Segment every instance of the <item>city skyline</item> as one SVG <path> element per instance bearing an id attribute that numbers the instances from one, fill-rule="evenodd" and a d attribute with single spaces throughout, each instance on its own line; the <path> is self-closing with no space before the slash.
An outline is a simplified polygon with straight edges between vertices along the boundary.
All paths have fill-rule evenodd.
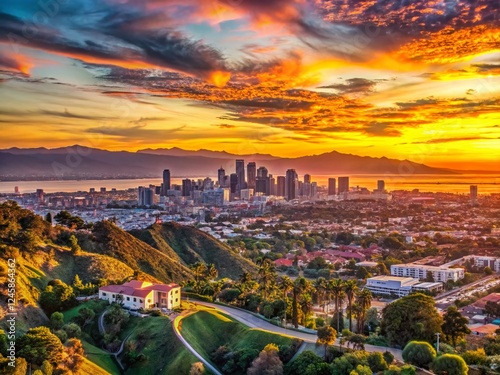
<path id="1" fill-rule="evenodd" d="M 31 0 L 20 4 L 3 4 L 0 10 L 0 82 L 3 99 L 0 108 L 3 134 L 0 147 L 60 147 L 78 143 L 110 150 L 176 147 L 190 150 L 207 149 L 243 154 L 263 153 L 285 157 L 318 154 L 335 150 L 356 155 L 405 159 L 445 168 L 497 170 L 500 162 L 500 33 L 497 4 L 489 0 L 449 3 L 364 1 L 351 4 L 340 1 L 273 0 L 269 1 L 156 1 L 145 4 L 136 0 L 119 1 L 91 0 L 64 4 Z"/>

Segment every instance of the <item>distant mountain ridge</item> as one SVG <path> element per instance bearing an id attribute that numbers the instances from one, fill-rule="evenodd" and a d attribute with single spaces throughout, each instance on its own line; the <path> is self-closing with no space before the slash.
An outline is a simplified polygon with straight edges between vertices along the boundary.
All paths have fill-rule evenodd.
<path id="1" fill-rule="evenodd" d="M 0 180 L 33 179 L 106 179 L 129 178 L 157 178 L 161 176 L 163 169 L 170 169 L 172 177 L 185 177 L 214 176 L 222 165 L 227 174 L 235 172 L 235 159 L 244 159 L 245 163 L 256 161 L 257 167 L 264 166 L 274 175 L 284 175 L 287 169 L 294 168 L 300 176 L 307 173 L 315 175 L 360 174 L 455 174 L 461 172 L 440 168 L 436 168 L 406 160 L 391 159 L 384 157 L 378 158 L 340 153 L 336 151 L 315 155 L 292 158 L 281 158 L 270 155 L 237 155 L 206 150 L 189 151 L 176 148 L 170 149 L 147 149 L 136 152 L 120 151 L 110 151 L 76 145 L 52 149 L 41 148 L 27 149 L 13 148 L 0 150 Z"/>

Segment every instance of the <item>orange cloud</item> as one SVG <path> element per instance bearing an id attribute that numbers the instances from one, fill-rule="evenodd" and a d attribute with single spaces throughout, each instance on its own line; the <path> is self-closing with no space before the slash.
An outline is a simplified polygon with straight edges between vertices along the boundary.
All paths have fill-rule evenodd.
<path id="1" fill-rule="evenodd" d="M 397 58 L 403 61 L 409 61 L 418 62 L 424 64 L 444 64 L 467 60 L 470 60 L 479 55 L 486 53 L 500 50 L 500 27 L 493 28 L 482 25 L 473 27 L 461 29 L 455 29 L 450 26 L 436 33 L 425 32 L 422 37 L 416 39 L 402 46 L 396 54 Z"/>

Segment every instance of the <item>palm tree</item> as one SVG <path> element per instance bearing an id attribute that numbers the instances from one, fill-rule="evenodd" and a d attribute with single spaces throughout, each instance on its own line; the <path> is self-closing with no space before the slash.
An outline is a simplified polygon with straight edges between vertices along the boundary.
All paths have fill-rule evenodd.
<path id="1" fill-rule="evenodd" d="M 262 262 L 259 268 L 258 272 L 259 282 L 261 285 L 264 292 L 264 300 L 267 300 L 268 292 L 271 285 L 275 278 L 276 274 L 275 270 L 274 265 L 271 260 L 265 258 Z"/>
<path id="2" fill-rule="evenodd" d="M 328 286 L 329 291 L 333 298 L 335 305 L 335 315 L 333 316 L 337 318 L 337 332 L 339 332 L 339 324 L 340 318 L 339 313 L 339 309 L 343 302 L 346 296 L 345 289 L 345 283 L 340 279 L 334 279 L 336 280 L 331 280 Z"/>
<path id="3" fill-rule="evenodd" d="M 213 280 L 217 278 L 218 276 L 218 271 L 213 263 L 211 264 L 209 264 L 206 271 L 206 274 L 209 280 Z"/>
<path id="4" fill-rule="evenodd" d="M 314 283 L 314 287 L 316 291 L 317 301 L 319 306 L 321 306 L 323 301 L 323 313 L 325 308 L 324 298 L 326 293 L 327 287 L 327 282 L 325 278 L 323 277 L 319 277 Z"/>
<path id="5" fill-rule="evenodd" d="M 298 305 L 303 293 L 304 293 L 310 289 L 310 283 L 303 277 L 299 277 L 293 282 L 292 295 L 292 323 L 296 329 L 298 326 Z"/>
<path id="6" fill-rule="evenodd" d="M 292 289 L 294 285 L 291 279 L 287 276 L 281 276 L 279 279 L 277 284 L 279 288 L 283 291 L 284 305 L 284 317 L 285 327 L 286 329 L 286 325 L 287 319 L 286 320 L 287 305 L 287 296 L 288 294 Z"/>
<path id="7" fill-rule="evenodd" d="M 352 309 L 352 305 L 356 291 L 358 290 L 357 284 L 355 280 L 349 280 L 345 282 L 345 293 L 347 298 L 349 314 L 349 330 L 352 331 L 352 315 L 350 312 Z"/>
<path id="8" fill-rule="evenodd" d="M 190 267 L 193 271 L 195 278 L 196 283 L 195 288 L 195 289 L 198 293 L 200 289 L 199 286 L 200 278 L 205 274 L 207 270 L 207 266 L 203 263 L 199 262 L 197 262 L 190 266 Z"/>
<path id="9" fill-rule="evenodd" d="M 360 307 L 360 313 L 358 317 L 358 333 L 363 333 L 365 323 L 366 319 L 366 314 L 368 310 L 371 306 L 372 298 L 372 293 L 368 289 L 364 289 L 359 291 L 356 296 L 357 302 Z"/>

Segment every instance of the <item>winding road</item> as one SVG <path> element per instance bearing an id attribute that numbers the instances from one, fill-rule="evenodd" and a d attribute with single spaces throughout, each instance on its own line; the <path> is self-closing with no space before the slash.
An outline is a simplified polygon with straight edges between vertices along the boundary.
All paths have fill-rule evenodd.
<path id="1" fill-rule="evenodd" d="M 309 333 L 292 330 L 276 326 L 246 311 L 226 306 L 205 302 L 197 301 L 194 303 L 221 311 L 242 323 L 251 328 L 257 328 L 263 330 L 304 340 L 305 342 L 316 343 L 317 338 L 316 334 Z M 182 338 L 179 328 L 180 321 L 189 314 L 177 316 L 173 324 L 175 333 L 191 352 L 216 374 L 220 374 L 220 372 L 214 368 Z M 391 348 L 369 345 L 365 345 L 365 350 L 368 352 L 383 352 L 388 351 L 394 355 L 395 359 L 402 362 L 402 350 Z M 335 345 L 339 346 L 339 340 L 337 340 Z"/>

